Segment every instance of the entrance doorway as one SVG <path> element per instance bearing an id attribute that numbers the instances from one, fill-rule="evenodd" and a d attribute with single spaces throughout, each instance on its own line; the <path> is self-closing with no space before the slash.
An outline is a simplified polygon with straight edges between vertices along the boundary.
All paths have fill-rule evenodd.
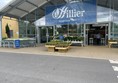
<path id="1" fill-rule="evenodd" d="M 53 38 L 53 27 L 51 26 L 41 26 L 43 27 L 38 27 L 37 32 L 37 36 L 38 34 L 37 38 L 37 42 L 40 43 L 45 43 L 51 41 Z"/>
<path id="2" fill-rule="evenodd" d="M 88 24 L 86 27 L 86 32 L 85 30 L 86 34 L 86 41 L 87 45 L 99 45 L 97 46 L 103 45 L 107 45 L 108 41 L 108 24 L 106 23 L 102 24 Z"/>

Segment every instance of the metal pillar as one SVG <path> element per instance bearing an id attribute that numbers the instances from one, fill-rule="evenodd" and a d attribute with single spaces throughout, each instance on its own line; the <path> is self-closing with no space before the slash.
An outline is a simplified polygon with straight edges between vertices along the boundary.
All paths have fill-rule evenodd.
<path id="1" fill-rule="evenodd" d="M 37 26 L 36 25 L 37 32 L 36 37 L 37 39 L 37 43 L 40 44 L 41 42 L 40 32 L 40 28 Z"/>
<path id="2" fill-rule="evenodd" d="M 55 35 L 56 29 L 55 31 L 56 27 L 54 26 L 53 26 L 53 39 L 55 39 Z"/>
<path id="3" fill-rule="evenodd" d="M 34 33 L 36 40 L 38 40 L 37 38 L 37 34 L 40 32 L 37 33 L 37 31 L 40 31 L 36 29 L 39 27 L 35 27 L 35 35 Z M 38 13 L 36 8 L 35 13 L 35 22 L 37 19 L 37 13 Z M 37 43 L 40 43 L 40 41 L 37 41 Z M 40 39 L 39 38 L 39 40 L 40 40 Z"/>
<path id="4" fill-rule="evenodd" d="M 20 26 L 21 18 L 19 18 L 18 21 L 18 38 L 20 38 Z"/>
<path id="5" fill-rule="evenodd" d="M 109 22 L 108 27 L 108 40 L 112 39 L 111 38 L 111 22 Z"/>
<path id="6" fill-rule="evenodd" d="M 77 34 L 79 37 L 79 24 L 75 24 L 77 25 Z"/>
<path id="7" fill-rule="evenodd" d="M 26 22 L 26 37 L 28 37 L 27 31 L 28 25 Z"/>
<path id="8" fill-rule="evenodd" d="M 84 24 L 84 47 L 86 44 L 86 24 Z"/>
<path id="9" fill-rule="evenodd" d="M 26 37 L 28 37 L 28 31 L 27 33 L 28 29 L 28 24 L 29 24 L 28 20 L 28 16 L 26 16 L 26 22 L 25 20 L 26 26 Z"/>
<path id="10" fill-rule="evenodd" d="M 46 39 L 47 43 L 49 40 L 48 41 L 49 36 L 48 27 L 46 27 L 46 37 L 47 41 Z"/>
<path id="11" fill-rule="evenodd" d="M 107 31 L 108 31 L 107 25 L 106 23 L 105 30 L 105 45 L 107 45 L 107 41 L 108 37 Z"/>
<path id="12" fill-rule="evenodd" d="M 69 33 L 70 35 L 69 30 L 69 24 L 67 24 L 67 36 L 70 36 Z"/>
<path id="13" fill-rule="evenodd" d="M 37 19 L 37 10 L 35 10 L 35 22 Z M 37 29 L 35 26 L 35 35 L 34 33 L 35 37 L 36 37 Z M 38 38 L 36 38 L 36 39 L 37 39 Z"/>
<path id="14" fill-rule="evenodd" d="M 2 15 L 0 18 L 0 47 L 1 47 L 2 35 Z"/>

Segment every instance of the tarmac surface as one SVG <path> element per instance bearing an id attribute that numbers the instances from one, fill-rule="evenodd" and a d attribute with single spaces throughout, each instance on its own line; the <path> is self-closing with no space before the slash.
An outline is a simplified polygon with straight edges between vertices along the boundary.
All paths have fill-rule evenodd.
<path id="1" fill-rule="evenodd" d="M 94 59 L 86 58 L 70 57 L 66 57 L 59 55 L 61 56 L 57 56 L 39 55 L 32 54 L 16 53 L 10 53 L 0 52 L 0 83 L 118 83 L 118 77 L 117 79 L 118 73 L 117 71 L 114 71 L 113 66 L 118 66 L 118 64 L 111 63 L 109 60 Z"/>

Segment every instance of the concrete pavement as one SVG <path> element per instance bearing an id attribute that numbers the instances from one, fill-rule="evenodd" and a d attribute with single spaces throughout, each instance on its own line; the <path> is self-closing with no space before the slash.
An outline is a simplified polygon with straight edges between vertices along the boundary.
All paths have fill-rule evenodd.
<path id="1" fill-rule="evenodd" d="M 7 48 L 0 48 L 0 52 L 4 52 L 19 53 L 34 54 L 40 55 L 38 54 L 45 55 L 50 55 L 59 56 L 74 57 L 90 58 L 99 59 L 103 59 L 110 60 L 108 59 L 114 60 L 118 60 L 118 48 L 108 48 L 108 46 L 88 46 L 84 47 L 72 46 L 70 50 L 66 53 L 51 52 L 48 52 L 46 47 L 42 44 L 43 45 L 40 45 L 37 47 L 19 48 L 21 49 Z"/>

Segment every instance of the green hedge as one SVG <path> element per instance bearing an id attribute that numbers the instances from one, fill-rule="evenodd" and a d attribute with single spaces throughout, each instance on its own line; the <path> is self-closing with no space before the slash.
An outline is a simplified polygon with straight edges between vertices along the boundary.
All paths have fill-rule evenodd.
<path id="1" fill-rule="evenodd" d="M 67 42 L 59 40 L 53 40 L 45 44 L 48 45 L 55 45 L 57 47 L 68 47 L 71 43 L 72 42 Z"/>

